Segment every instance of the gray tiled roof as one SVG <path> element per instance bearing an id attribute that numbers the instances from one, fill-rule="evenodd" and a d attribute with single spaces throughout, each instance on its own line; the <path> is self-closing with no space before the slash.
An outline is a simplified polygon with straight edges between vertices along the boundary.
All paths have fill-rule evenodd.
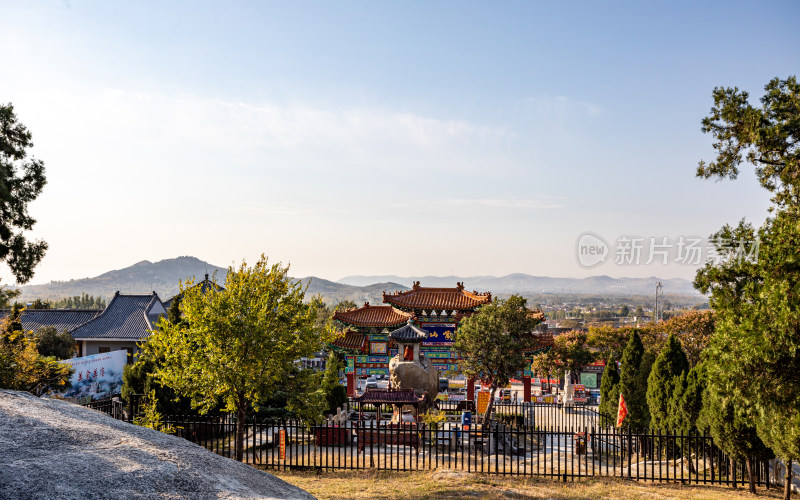
<path id="1" fill-rule="evenodd" d="M 421 342 L 427 339 L 428 332 L 413 325 L 413 319 L 409 319 L 405 325 L 393 331 L 389 335 L 390 339 L 401 342 Z"/>
<path id="2" fill-rule="evenodd" d="M 163 304 L 155 292 L 149 295 L 123 295 L 117 292 L 104 311 L 96 317 L 88 321 L 71 332 L 75 340 L 101 338 L 128 339 L 143 339 L 149 336 L 161 313 L 165 310 Z"/>
<path id="3" fill-rule="evenodd" d="M 70 331 L 98 315 L 101 311 L 97 310 L 75 309 L 26 309 L 23 313 L 21 317 L 22 328 L 27 331 L 34 331 L 42 327 L 51 326 L 55 328 L 59 331 L 65 330 Z M 0 319 L 4 318 L 8 315 L 8 311 L 0 311 Z"/>
<path id="4" fill-rule="evenodd" d="M 207 291 L 212 290 L 220 291 L 224 290 L 224 287 L 211 281 L 208 274 L 205 274 L 204 280 L 196 284 L 190 288 L 200 287 L 201 293 L 205 294 Z M 174 300 L 182 295 L 182 292 L 177 294 L 169 299 L 163 302 L 165 309 L 169 310 Z"/>

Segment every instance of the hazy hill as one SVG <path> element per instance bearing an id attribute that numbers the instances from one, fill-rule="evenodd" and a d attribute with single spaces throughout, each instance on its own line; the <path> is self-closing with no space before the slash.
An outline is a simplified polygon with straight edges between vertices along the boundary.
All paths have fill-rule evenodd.
<path id="1" fill-rule="evenodd" d="M 468 290 L 490 291 L 496 295 L 515 293 L 597 294 L 642 295 L 649 296 L 653 294 L 656 278 L 613 278 L 606 276 L 597 276 L 581 279 L 545 277 L 517 273 L 504 276 L 443 277 L 433 276 L 407 277 L 393 276 L 348 276 L 336 282 L 314 277 L 300 278 L 306 286 L 311 281 L 307 293 L 309 297 L 319 293 L 330 306 L 345 299 L 361 304 L 367 301 L 373 304 L 382 304 L 382 291 L 408 290 L 414 281 L 420 281 L 424 287 L 455 287 L 457 282 L 463 282 Z M 31 301 L 37 298 L 58 299 L 83 293 L 110 299 L 118 289 L 123 293 L 149 293 L 154 290 L 165 300 L 177 294 L 179 281 L 193 278 L 201 281 L 206 273 L 212 276 L 215 272 L 218 283 L 224 282 L 227 269 L 207 263 L 195 257 L 184 256 L 157 262 L 141 261 L 129 267 L 104 273 L 96 277 L 54 282 L 38 285 L 28 285 L 21 287 L 23 301 Z M 662 279 L 665 294 L 699 296 L 687 279 Z"/>
<path id="2" fill-rule="evenodd" d="M 384 276 L 365 276 L 359 275 L 347 276 L 338 280 L 339 283 L 360 286 L 370 283 L 381 282 L 395 282 L 410 287 L 414 281 L 420 281 L 422 286 L 435 287 L 455 287 L 457 282 L 463 282 L 467 290 L 490 291 L 496 294 L 519 293 L 599 294 L 650 295 L 654 293 L 656 280 L 663 282 L 663 293 L 681 295 L 699 295 L 692 285 L 691 281 L 679 278 L 661 279 L 655 277 L 643 278 L 614 278 L 604 275 L 585 278 L 559 278 L 543 276 L 534 276 L 518 273 L 502 276 L 476 276 L 468 277 L 448 276 L 444 277 L 432 276 L 422 276 L 402 277 L 394 275 Z"/>
<path id="3" fill-rule="evenodd" d="M 37 298 L 56 299 L 85 293 L 110 299 L 116 291 L 131 294 L 144 294 L 156 291 L 162 299 L 170 298 L 179 291 L 179 281 L 195 277 L 199 282 L 207 272 L 211 276 L 216 271 L 218 281 L 224 281 L 227 269 L 212 265 L 194 257 L 184 256 L 155 262 L 144 260 L 123 269 L 109 271 L 93 278 L 74 279 L 67 281 L 53 281 L 47 284 L 35 285 L 28 285 L 21 287 L 23 301 Z"/>
<path id="4" fill-rule="evenodd" d="M 397 290 L 406 291 L 410 288 L 399 284 L 390 282 L 376 283 L 363 286 L 356 286 L 339 283 L 315 277 L 301 278 L 305 286 L 311 279 L 311 283 L 307 291 L 307 297 L 318 294 L 322 295 L 326 303 L 330 305 L 346 300 L 353 300 L 357 305 L 361 305 L 365 302 L 369 302 L 374 305 L 378 304 L 382 304 L 382 297 L 383 291 L 390 292 Z"/>
<path id="5" fill-rule="evenodd" d="M 153 263 L 145 260 L 123 269 L 110 271 L 93 278 L 76 279 L 67 281 L 54 281 L 47 284 L 23 286 L 21 300 L 28 302 L 37 298 L 48 299 L 58 299 L 83 293 L 104 298 L 108 301 L 117 290 L 130 294 L 147 294 L 155 290 L 164 301 L 179 292 L 179 282 L 192 278 L 198 281 L 203 279 L 205 274 L 213 276 L 216 271 L 216 281 L 223 284 L 228 269 L 210 264 L 194 257 L 183 256 L 172 259 L 167 259 Z M 338 283 L 314 277 L 301 278 L 305 286 L 312 282 L 307 291 L 308 298 L 319 293 L 327 303 L 332 305 L 343 300 L 351 300 L 359 304 L 368 301 L 374 304 L 382 302 L 382 291 L 404 290 L 408 288 L 395 283 L 375 283 L 364 286 L 357 286 Z"/>

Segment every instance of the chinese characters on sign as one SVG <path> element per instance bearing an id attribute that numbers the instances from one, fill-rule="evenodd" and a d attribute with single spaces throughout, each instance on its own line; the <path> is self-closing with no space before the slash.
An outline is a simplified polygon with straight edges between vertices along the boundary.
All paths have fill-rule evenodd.
<path id="1" fill-rule="evenodd" d="M 72 387 L 61 394 L 62 397 L 73 398 L 83 398 L 87 397 L 100 398 L 121 393 L 123 369 L 127 362 L 127 350 L 118 350 L 105 353 L 64 360 L 60 363 L 68 364 L 75 370 L 71 378 Z"/>
<path id="2" fill-rule="evenodd" d="M 673 238 L 665 236 L 652 236 L 648 237 L 629 235 L 618 236 L 610 245 L 605 239 L 593 233 L 584 233 L 578 237 L 576 248 L 578 262 L 585 267 L 593 267 L 612 260 L 616 265 L 642 265 L 659 264 L 666 265 L 672 263 L 682 265 L 700 266 L 706 263 L 718 265 L 730 262 L 744 262 L 757 263 L 761 240 L 738 240 L 722 238 L 707 239 L 697 236 L 680 236 Z"/>

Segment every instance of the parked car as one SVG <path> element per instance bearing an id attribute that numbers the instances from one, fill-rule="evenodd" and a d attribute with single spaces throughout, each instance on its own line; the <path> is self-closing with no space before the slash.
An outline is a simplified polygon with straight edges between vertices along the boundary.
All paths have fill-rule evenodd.
<path id="1" fill-rule="evenodd" d="M 368 377 L 366 381 L 366 389 L 377 389 L 378 387 L 378 383 L 376 378 L 374 377 Z"/>

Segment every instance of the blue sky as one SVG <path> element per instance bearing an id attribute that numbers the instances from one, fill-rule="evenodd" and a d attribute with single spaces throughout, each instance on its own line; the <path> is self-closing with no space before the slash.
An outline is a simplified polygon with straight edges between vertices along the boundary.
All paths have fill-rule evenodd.
<path id="1" fill-rule="evenodd" d="M 769 197 L 757 186 L 748 166 L 737 181 L 716 183 L 693 178 L 698 159 L 713 159 L 712 140 L 699 131 L 715 86 L 739 86 L 757 99 L 769 78 L 797 74 L 800 67 L 800 5 L 796 2 L 572 2 L 565 6 L 542 2 L 229 2 L 0 2 L 0 42 L 5 58 L 0 70 L 0 101 L 13 102 L 19 117 L 34 133 L 34 155 L 46 161 L 49 184 L 31 209 L 39 221 L 33 234 L 50 242 L 50 251 L 39 267 L 33 283 L 97 275 L 138 261 L 193 255 L 219 265 L 255 260 L 261 253 L 292 264 L 293 274 L 337 279 L 347 274 L 504 274 L 692 277 L 695 267 L 675 264 L 581 267 L 574 256 L 577 236 L 589 230 L 612 242 L 621 235 L 668 237 L 708 234 L 743 217 L 759 222 L 765 217 Z"/>

